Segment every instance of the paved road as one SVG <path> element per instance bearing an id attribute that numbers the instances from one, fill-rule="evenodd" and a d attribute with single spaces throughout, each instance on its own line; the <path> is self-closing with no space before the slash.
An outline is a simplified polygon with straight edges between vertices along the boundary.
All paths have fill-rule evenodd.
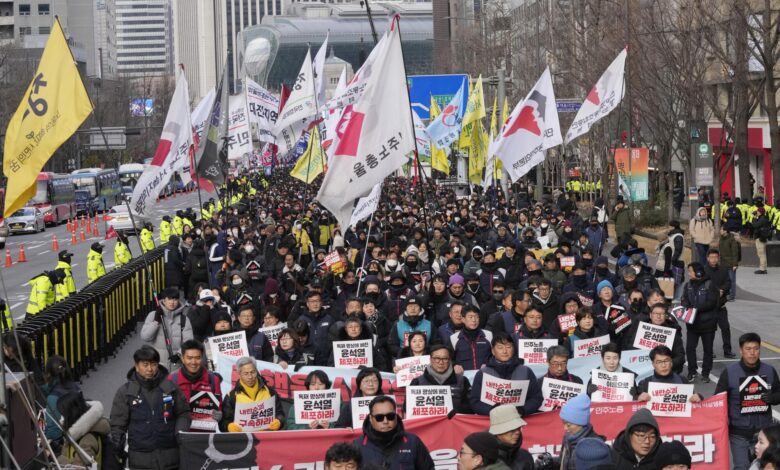
<path id="1" fill-rule="evenodd" d="M 52 240 L 55 235 L 61 249 L 67 249 L 74 253 L 72 264 L 77 290 L 86 286 L 86 262 L 91 243 L 104 239 L 106 224 L 101 221 L 99 231 L 100 237 L 89 236 L 85 241 L 72 246 L 70 242 L 71 238 L 65 224 L 54 227 L 48 227 L 44 233 L 14 235 L 8 238 L 6 245 L 11 251 L 14 264 L 11 268 L 0 267 L 2 278 L 5 284 L 4 291 L 0 289 L 0 296 L 6 297 L 15 321 L 23 320 L 30 291 L 28 281 L 44 271 L 53 269 L 57 262 L 57 252 L 52 251 Z M 170 197 L 166 200 L 162 200 L 153 209 L 151 217 L 156 229 L 163 215 L 174 215 L 177 209 L 198 208 L 197 192 L 187 194 L 179 194 L 174 198 Z M 113 268 L 114 240 L 107 240 L 103 254 L 104 262 L 108 271 Z M 23 243 L 28 262 L 17 263 L 20 247 Z M 140 254 L 140 249 L 134 236 L 130 241 L 130 248 L 134 255 Z M 155 240 L 159 245 L 159 234 L 155 232 Z"/>

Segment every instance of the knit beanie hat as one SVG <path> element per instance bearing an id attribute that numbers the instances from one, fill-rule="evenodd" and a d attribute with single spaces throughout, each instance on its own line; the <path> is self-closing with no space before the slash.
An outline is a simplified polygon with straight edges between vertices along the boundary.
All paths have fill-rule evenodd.
<path id="1" fill-rule="evenodd" d="M 605 288 L 609 288 L 614 291 L 614 288 L 612 284 L 609 280 L 602 280 L 602 281 L 598 283 L 596 292 L 598 296 L 599 295 L 602 289 Z"/>
<path id="2" fill-rule="evenodd" d="M 660 445 L 655 459 L 657 468 L 664 468 L 665 466 L 682 464 L 690 468 L 692 464 L 692 459 L 690 453 L 683 443 L 676 441 L 665 442 Z"/>
<path id="3" fill-rule="evenodd" d="M 449 277 L 448 287 L 456 284 L 463 285 L 465 284 L 464 279 L 462 275 L 456 273 Z"/>
<path id="4" fill-rule="evenodd" d="M 577 470 L 588 470 L 598 465 L 607 464 L 612 463 L 611 458 L 610 449 L 601 439 L 595 438 L 584 438 L 575 446 L 575 461 Z"/>
<path id="5" fill-rule="evenodd" d="M 464 439 L 464 443 L 474 451 L 474 453 L 481 455 L 484 464 L 492 464 L 498 459 L 499 447 L 499 442 L 496 437 L 488 432 L 477 432 L 469 435 Z"/>
<path id="6" fill-rule="evenodd" d="M 590 399 L 587 395 L 583 393 L 567 401 L 562 407 L 560 413 L 560 419 L 566 422 L 581 426 L 587 426 L 590 421 Z"/>

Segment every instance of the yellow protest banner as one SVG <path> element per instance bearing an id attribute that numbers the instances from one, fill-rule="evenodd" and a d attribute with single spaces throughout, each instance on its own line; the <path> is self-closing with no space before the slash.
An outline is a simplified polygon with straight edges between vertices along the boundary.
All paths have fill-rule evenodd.
<path id="1" fill-rule="evenodd" d="M 304 153 L 298 160 L 290 173 L 291 176 L 309 184 L 324 170 L 324 159 L 322 153 L 318 128 L 314 126 L 310 133 L 307 149 Z"/>
<path id="2" fill-rule="evenodd" d="M 431 164 L 433 169 L 449 175 L 450 169 L 449 159 L 448 158 L 446 149 L 438 149 L 431 141 Z M 441 113 L 438 104 L 431 95 L 430 116 L 431 121 L 432 120 Z"/>

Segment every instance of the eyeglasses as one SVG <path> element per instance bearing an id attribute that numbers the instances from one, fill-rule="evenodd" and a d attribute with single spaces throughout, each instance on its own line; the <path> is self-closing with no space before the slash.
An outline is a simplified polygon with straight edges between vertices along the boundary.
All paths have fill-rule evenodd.
<path id="1" fill-rule="evenodd" d="M 436 362 L 445 362 L 449 361 L 450 358 L 448 357 L 439 357 L 431 356 L 431 361 Z"/>
<path id="2" fill-rule="evenodd" d="M 372 377 L 370 378 L 364 378 L 361 382 L 361 384 L 365 384 L 369 385 L 373 384 L 375 385 L 379 383 L 379 382 L 376 378 Z"/>
<path id="3" fill-rule="evenodd" d="M 566 367 L 567 365 L 567 361 L 559 361 L 561 362 L 556 361 L 552 361 L 548 363 L 550 367 Z"/>
<path id="4" fill-rule="evenodd" d="M 397 417 L 397 415 L 394 411 L 389 413 L 383 414 L 379 414 L 371 415 L 373 419 L 377 421 L 378 422 L 382 422 L 386 419 L 389 421 L 395 421 Z"/>
<path id="5" fill-rule="evenodd" d="M 666 359 L 664 360 L 657 360 L 653 361 L 654 364 L 663 365 L 667 365 L 672 363 L 672 360 L 670 359 Z"/>
<path id="6" fill-rule="evenodd" d="M 658 436 L 654 433 L 632 433 L 632 436 L 638 440 L 641 441 L 651 442 L 656 440 Z"/>
<path id="7" fill-rule="evenodd" d="M 463 450 L 460 450 L 459 453 L 460 456 L 468 455 L 472 455 L 472 456 L 476 455 L 480 455 L 474 452 L 467 452 Z"/>

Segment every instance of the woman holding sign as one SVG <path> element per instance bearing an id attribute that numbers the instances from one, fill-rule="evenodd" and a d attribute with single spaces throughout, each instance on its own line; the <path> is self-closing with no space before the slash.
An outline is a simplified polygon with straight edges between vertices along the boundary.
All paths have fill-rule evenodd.
<path id="1" fill-rule="evenodd" d="M 343 327 L 338 330 L 336 341 L 347 341 L 372 340 L 373 349 L 372 355 L 373 363 L 373 367 L 384 371 L 388 369 L 385 360 L 385 355 L 380 353 L 376 347 L 370 330 L 357 315 L 351 315 L 346 319 Z M 330 355 L 327 364 L 330 368 L 335 366 L 334 348 L 330 347 Z"/>
<path id="2" fill-rule="evenodd" d="M 254 359 L 250 357 L 242 357 L 235 363 L 239 376 L 239 380 L 233 389 L 225 398 L 222 406 L 223 414 L 219 429 L 224 432 L 250 432 L 262 430 L 280 430 L 285 418 L 280 399 L 275 389 L 267 385 L 265 381 L 258 373 Z"/>
<path id="3" fill-rule="evenodd" d="M 582 306 L 577 312 L 575 316 L 577 326 L 572 334 L 564 339 L 563 344 L 569 350 L 571 355 L 575 351 L 576 343 L 581 340 L 592 339 L 609 334 L 597 326 L 594 314 L 590 307 Z"/>
<path id="4" fill-rule="evenodd" d="M 294 403 L 289 409 L 285 421 L 285 430 L 325 429 L 330 428 L 330 423 L 327 419 L 313 420 L 307 424 L 303 423 L 297 423 L 295 419 L 296 415 L 296 407 Z M 308 391 L 318 391 L 330 389 L 332 384 L 326 373 L 320 370 L 316 370 L 309 373 L 304 382 L 305 389 Z"/>
<path id="5" fill-rule="evenodd" d="M 279 333 L 277 346 L 274 350 L 273 362 L 279 365 L 285 369 L 291 365 L 295 367 L 309 365 L 309 356 L 304 353 L 299 336 L 296 331 L 290 328 L 285 328 Z"/>

